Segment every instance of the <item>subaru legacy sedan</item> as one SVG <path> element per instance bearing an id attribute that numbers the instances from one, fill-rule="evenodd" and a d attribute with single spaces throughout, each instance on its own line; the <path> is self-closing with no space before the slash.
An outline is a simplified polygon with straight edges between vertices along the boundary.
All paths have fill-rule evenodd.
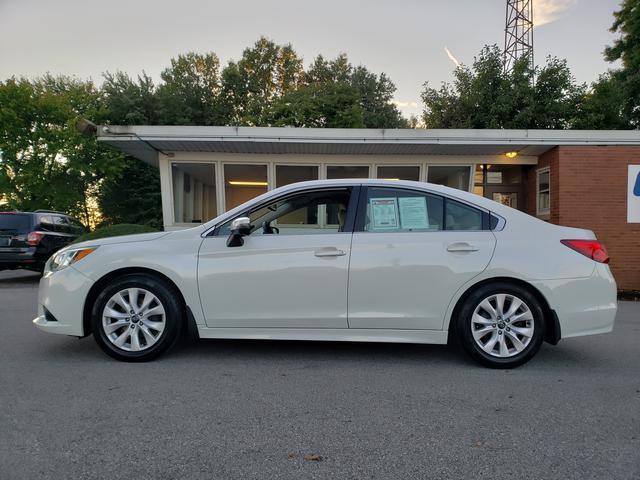
<path id="1" fill-rule="evenodd" d="M 556 345 L 560 339 L 611 332 L 616 311 L 616 286 L 608 265 L 608 253 L 591 231 L 553 225 L 487 199 L 465 192 L 433 184 L 392 180 L 324 180 L 294 184 L 272 190 L 200 226 L 186 230 L 117 237 L 75 244 L 60 251 L 48 261 L 40 285 L 36 326 L 47 332 L 83 337 L 91 334 L 106 354 L 123 361 L 147 361 L 167 351 L 187 330 L 205 338 L 388 342 L 442 344 L 455 339 L 473 359 L 492 368 L 512 368 L 533 358 L 543 341 Z"/>

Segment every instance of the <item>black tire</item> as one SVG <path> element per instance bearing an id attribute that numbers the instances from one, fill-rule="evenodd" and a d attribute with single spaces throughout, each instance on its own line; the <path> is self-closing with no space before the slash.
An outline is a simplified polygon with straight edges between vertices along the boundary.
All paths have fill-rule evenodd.
<path id="1" fill-rule="evenodd" d="M 151 360 L 164 353 L 176 344 L 181 335 L 184 325 L 183 310 L 179 295 L 171 285 L 164 281 L 151 275 L 139 274 L 129 274 L 112 280 L 98 295 L 93 305 L 91 317 L 93 336 L 100 348 L 110 356 L 118 360 L 129 362 L 142 362 Z M 165 315 L 165 326 L 155 343 L 141 351 L 128 351 L 117 346 L 108 338 L 102 324 L 102 312 L 112 296 L 127 288 L 142 288 L 153 294 L 159 301 L 164 309 Z"/>
<path id="2" fill-rule="evenodd" d="M 500 282 L 482 285 L 468 295 L 459 311 L 456 321 L 455 330 L 458 341 L 463 348 L 474 360 L 487 367 L 499 369 L 508 369 L 517 367 L 529 361 L 539 350 L 543 341 L 545 328 L 544 313 L 539 301 L 529 290 L 518 285 L 505 282 Z M 474 338 L 472 331 L 472 317 L 476 309 L 483 300 L 497 294 L 506 294 L 516 297 L 525 303 L 531 313 L 534 331 L 530 341 L 522 351 L 509 357 L 499 357 L 495 351 L 493 355 L 488 353 L 480 347 Z M 504 332 L 509 325 L 503 326 L 501 331 L 499 325 L 506 325 L 502 321 L 496 327 L 496 335 L 499 330 L 505 337 L 505 342 L 513 349 L 514 344 L 510 337 L 506 336 Z M 494 335 L 492 332 L 488 332 L 488 336 Z"/>

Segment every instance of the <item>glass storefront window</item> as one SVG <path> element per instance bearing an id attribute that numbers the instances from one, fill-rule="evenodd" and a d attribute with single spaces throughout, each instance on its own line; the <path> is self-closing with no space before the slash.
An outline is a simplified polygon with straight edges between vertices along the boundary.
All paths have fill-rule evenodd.
<path id="1" fill-rule="evenodd" d="M 428 166 L 428 177 L 427 181 L 431 183 L 443 185 L 461 190 L 468 191 L 471 172 L 471 166 Z"/>
<path id="2" fill-rule="evenodd" d="M 225 189 L 225 206 L 227 211 L 249 200 L 266 192 L 268 188 L 267 169 L 267 165 L 256 165 L 226 164 L 224 167 Z"/>
<path id="3" fill-rule="evenodd" d="M 407 180 L 416 181 L 420 180 L 420 166 L 379 166 L 377 169 L 377 178 L 382 179 Z"/>
<path id="4" fill-rule="evenodd" d="M 318 179 L 319 166 L 298 166 L 276 165 L 276 187 L 279 187 L 298 182 L 314 180 Z"/>
<path id="5" fill-rule="evenodd" d="M 327 167 L 327 179 L 339 179 L 362 178 L 369 178 L 369 166 L 347 166 L 331 165 Z"/>
<path id="6" fill-rule="evenodd" d="M 217 214 L 216 194 L 215 165 L 203 163 L 173 163 L 172 172 L 174 211 L 174 223 L 202 223 L 214 218 Z"/>

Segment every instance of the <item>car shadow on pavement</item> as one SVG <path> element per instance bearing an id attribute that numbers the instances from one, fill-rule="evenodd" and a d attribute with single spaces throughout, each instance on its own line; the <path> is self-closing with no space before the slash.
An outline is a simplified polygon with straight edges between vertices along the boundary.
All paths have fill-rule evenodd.
<path id="1" fill-rule="evenodd" d="M 8 271 L 0 271 L 0 288 L 18 287 L 25 286 L 37 286 L 41 277 L 40 273 L 24 270 L 10 270 Z"/>

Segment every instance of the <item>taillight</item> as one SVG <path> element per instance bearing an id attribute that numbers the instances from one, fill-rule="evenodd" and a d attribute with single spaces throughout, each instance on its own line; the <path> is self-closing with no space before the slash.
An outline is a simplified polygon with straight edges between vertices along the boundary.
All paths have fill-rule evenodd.
<path id="1" fill-rule="evenodd" d="M 32 246 L 37 246 L 41 240 L 45 235 L 45 233 L 37 231 L 33 231 L 35 232 L 30 232 L 27 237 L 27 243 Z"/>
<path id="2" fill-rule="evenodd" d="M 601 242 L 594 240 L 561 240 L 561 243 L 572 249 L 597 262 L 602 263 L 609 263 L 609 257 L 606 248 Z"/>

